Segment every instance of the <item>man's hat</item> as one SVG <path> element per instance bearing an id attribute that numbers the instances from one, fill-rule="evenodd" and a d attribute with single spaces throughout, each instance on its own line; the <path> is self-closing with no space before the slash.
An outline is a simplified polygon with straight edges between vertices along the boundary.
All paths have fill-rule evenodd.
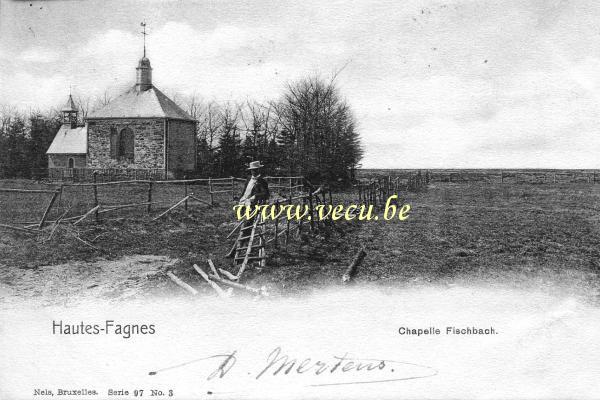
<path id="1" fill-rule="evenodd" d="M 262 168 L 264 166 L 259 162 L 261 161 L 253 161 L 249 163 L 249 167 L 247 169 L 249 170 Z"/>

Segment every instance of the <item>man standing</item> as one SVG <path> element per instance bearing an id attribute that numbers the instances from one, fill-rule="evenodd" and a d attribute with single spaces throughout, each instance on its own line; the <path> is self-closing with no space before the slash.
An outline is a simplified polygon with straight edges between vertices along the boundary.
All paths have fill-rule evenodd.
<path id="1" fill-rule="evenodd" d="M 261 176 L 260 171 L 263 166 L 260 163 L 260 161 L 254 161 L 249 164 L 248 170 L 251 172 L 251 176 L 246 180 L 242 194 L 239 201 L 239 205 L 243 206 L 252 207 L 256 205 L 264 204 L 268 200 L 270 196 L 268 185 L 265 179 Z M 240 229 L 244 232 L 248 228 L 252 226 L 256 217 L 255 216 L 242 222 Z M 238 242 L 236 243 L 226 257 L 234 257 Z M 241 242 L 242 247 L 247 245 L 247 241 Z"/>
<path id="2" fill-rule="evenodd" d="M 251 173 L 251 177 L 245 182 L 244 190 L 239 201 L 240 205 L 252 206 L 259 204 L 264 204 L 269 199 L 270 195 L 267 181 L 261 176 L 260 172 L 263 165 L 261 165 L 260 161 L 251 161 L 248 168 Z"/>

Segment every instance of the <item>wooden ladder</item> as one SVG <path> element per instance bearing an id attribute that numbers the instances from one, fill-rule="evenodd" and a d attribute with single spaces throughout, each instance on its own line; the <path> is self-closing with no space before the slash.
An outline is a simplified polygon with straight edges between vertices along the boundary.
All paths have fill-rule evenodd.
<path id="1" fill-rule="evenodd" d="M 260 267 L 264 267 L 266 263 L 265 246 L 265 224 L 259 213 L 251 225 L 248 225 L 240 228 L 238 236 L 236 240 L 234 256 L 234 265 L 240 265 L 240 266 L 235 279 L 239 279 L 246 268 L 248 264 L 257 263 Z"/>

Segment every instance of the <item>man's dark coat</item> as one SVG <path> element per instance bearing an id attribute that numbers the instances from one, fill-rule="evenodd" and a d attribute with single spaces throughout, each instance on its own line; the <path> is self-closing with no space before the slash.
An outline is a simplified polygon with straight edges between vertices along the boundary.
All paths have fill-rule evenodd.
<path id="1" fill-rule="evenodd" d="M 255 197 L 251 204 L 262 204 L 266 202 L 269 198 L 270 194 L 267 181 L 263 177 L 258 177 L 250 194 L 248 197 L 256 196 Z M 251 178 L 248 178 L 245 183 L 242 191 L 240 195 L 240 199 L 243 196 Z"/>

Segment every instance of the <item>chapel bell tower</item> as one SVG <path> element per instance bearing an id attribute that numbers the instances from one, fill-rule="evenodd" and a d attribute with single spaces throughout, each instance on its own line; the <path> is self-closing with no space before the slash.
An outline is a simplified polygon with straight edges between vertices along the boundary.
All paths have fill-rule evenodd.
<path id="1" fill-rule="evenodd" d="M 139 92 L 148 90 L 152 88 L 152 70 L 149 59 L 146 56 L 146 23 L 142 21 L 141 25 L 143 28 L 142 34 L 144 39 L 143 58 L 140 60 L 136 69 L 136 88 Z"/>
<path id="2" fill-rule="evenodd" d="M 68 100 L 61 110 L 62 116 L 62 125 L 70 125 L 72 129 L 77 127 L 78 117 L 78 110 L 74 103 L 74 102 L 70 93 Z"/>

